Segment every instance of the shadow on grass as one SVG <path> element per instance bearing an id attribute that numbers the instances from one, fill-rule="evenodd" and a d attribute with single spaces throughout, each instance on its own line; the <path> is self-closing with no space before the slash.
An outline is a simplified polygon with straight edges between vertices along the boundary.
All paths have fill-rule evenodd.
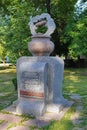
<path id="1" fill-rule="evenodd" d="M 16 67 L 14 66 L 0 66 L 0 70 L 12 69 Z"/>
<path id="2" fill-rule="evenodd" d="M 69 94 L 76 93 L 82 95 L 87 95 L 87 90 L 86 92 L 87 86 L 87 76 L 84 74 L 87 73 L 87 69 L 71 69 L 69 70 L 65 70 L 63 84 L 63 91 L 66 92 L 67 92 L 67 94 L 71 93 Z"/>
<path id="3" fill-rule="evenodd" d="M 71 107 L 62 119 L 57 121 L 51 121 L 49 125 L 42 128 L 39 130 L 72 130 L 74 126 L 71 120 L 70 119 L 71 112 L 73 114 L 75 110 L 74 111 L 74 107 Z"/>

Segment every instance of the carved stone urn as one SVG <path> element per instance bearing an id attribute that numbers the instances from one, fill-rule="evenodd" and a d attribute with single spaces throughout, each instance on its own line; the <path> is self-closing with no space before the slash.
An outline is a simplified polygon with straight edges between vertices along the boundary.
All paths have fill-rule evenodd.
<path id="1" fill-rule="evenodd" d="M 29 22 L 31 32 L 32 34 L 32 40 L 33 41 L 29 42 L 28 47 L 29 51 L 33 54 L 31 55 L 38 56 L 49 56 L 54 49 L 54 43 L 50 40 L 50 36 L 53 32 L 55 28 L 55 24 L 53 20 L 50 16 L 49 14 L 45 13 L 41 14 L 43 15 L 38 15 L 32 18 L 31 19 L 30 24 Z M 48 28 L 47 29 L 46 33 L 42 34 L 44 33 L 36 33 L 36 29 L 40 26 L 41 26 L 44 25 Z M 47 20 L 44 20 L 45 19 Z"/>
<path id="2" fill-rule="evenodd" d="M 50 37 L 48 37 L 41 35 L 35 35 L 37 36 L 32 36 L 32 40 L 28 45 L 29 51 L 33 54 L 31 55 L 38 56 L 49 56 L 50 54 L 54 49 L 54 45 L 52 41 L 50 41 Z"/>

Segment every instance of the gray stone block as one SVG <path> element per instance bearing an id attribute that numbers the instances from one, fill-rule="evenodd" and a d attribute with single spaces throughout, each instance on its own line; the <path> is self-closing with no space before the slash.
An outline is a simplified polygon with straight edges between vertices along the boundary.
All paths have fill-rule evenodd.
<path id="1" fill-rule="evenodd" d="M 40 116 L 44 114 L 46 110 L 45 106 L 45 102 L 43 101 L 32 101 L 32 100 L 25 102 L 27 101 L 22 100 L 18 105 L 16 109 L 16 112 L 19 114 L 30 114 L 36 116 Z"/>
<path id="2" fill-rule="evenodd" d="M 44 87 L 41 88 L 46 88 L 44 89 L 45 99 L 46 111 L 51 112 L 57 113 L 62 110 L 65 105 L 67 104 L 67 100 L 62 96 L 62 85 L 63 75 L 64 67 L 64 63 L 62 59 L 58 57 L 41 56 L 28 57 L 26 55 L 25 57 L 21 57 L 18 61 L 17 66 L 22 66 L 22 69 L 20 70 L 18 69 L 21 67 L 18 67 L 17 71 L 22 71 L 23 70 L 23 65 L 25 69 L 24 71 L 27 70 L 28 72 L 29 68 L 31 71 L 31 67 L 30 69 L 29 66 L 32 66 L 32 72 L 34 72 L 36 69 L 38 73 L 40 68 L 41 68 L 41 64 L 46 63 L 44 64 L 48 64 L 47 67 L 48 65 L 47 69 L 44 69 L 47 71 L 44 71 L 44 75 L 42 79 L 43 79 L 41 83 L 42 83 L 41 86 L 43 86 L 44 83 Z M 36 82 L 35 77 L 34 79 L 34 83 Z M 46 81 L 45 83 L 44 81 L 44 77 Z M 33 82 L 31 83 L 32 85 L 33 83 Z M 19 81 L 21 81 L 20 79 Z M 18 84 L 20 84 L 19 82 Z M 32 65 L 29 65 L 30 64 Z M 18 77 L 19 79 L 19 76 Z M 40 89 L 39 90 L 40 92 Z"/>
<path id="3" fill-rule="evenodd" d="M 25 58 L 21 58 L 22 60 L 19 59 L 17 62 L 17 72 L 18 88 L 18 98 L 17 113 L 24 114 L 24 113 L 27 114 L 32 114 L 36 116 L 38 116 L 42 115 L 45 111 L 46 97 L 46 92 L 45 94 L 47 87 L 47 63 L 40 62 L 36 62 L 26 61 L 25 63 Z"/>

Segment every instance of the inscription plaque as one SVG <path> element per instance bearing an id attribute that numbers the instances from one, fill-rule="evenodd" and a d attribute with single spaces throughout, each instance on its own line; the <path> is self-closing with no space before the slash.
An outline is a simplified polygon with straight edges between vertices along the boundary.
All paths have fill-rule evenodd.
<path id="1" fill-rule="evenodd" d="M 23 71 L 21 77 L 22 83 L 22 87 L 20 91 L 20 96 L 23 97 L 28 97 L 43 98 L 44 96 L 44 88 L 41 84 L 41 76 L 40 72 L 35 72 Z"/>
<path id="2" fill-rule="evenodd" d="M 37 72 L 31 72 L 26 71 L 22 72 L 22 83 L 26 84 L 35 85 L 39 85 L 40 83 L 40 74 Z"/>
<path id="3" fill-rule="evenodd" d="M 40 83 L 41 85 L 40 78 L 40 73 L 38 72 L 31 72 L 26 71 L 22 72 L 22 89 L 32 90 L 31 91 L 34 89 L 34 91 L 36 87 L 37 91 L 39 89 L 40 91 Z"/>

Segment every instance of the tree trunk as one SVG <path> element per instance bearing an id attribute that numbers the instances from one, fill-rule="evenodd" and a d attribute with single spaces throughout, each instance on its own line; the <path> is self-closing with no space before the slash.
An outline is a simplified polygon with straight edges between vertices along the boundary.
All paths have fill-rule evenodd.
<path id="1" fill-rule="evenodd" d="M 47 13 L 51 14 L 50 13 L 50 6 L 51 0 L 46 0 L 46 3 Z"/>

